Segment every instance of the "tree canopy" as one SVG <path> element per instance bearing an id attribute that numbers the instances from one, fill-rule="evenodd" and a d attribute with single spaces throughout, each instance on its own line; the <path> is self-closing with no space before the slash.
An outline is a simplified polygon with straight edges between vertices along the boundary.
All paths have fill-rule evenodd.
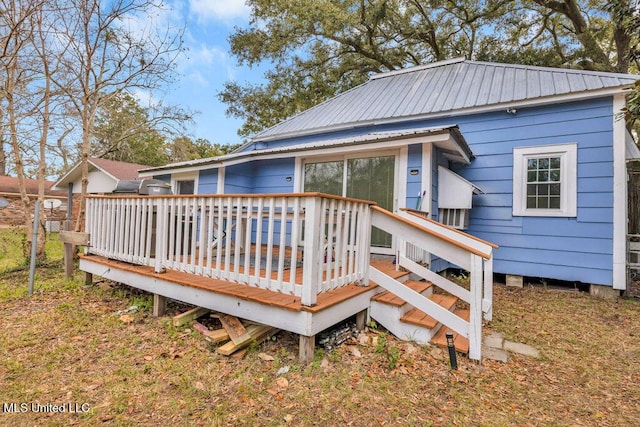
<path id="1" fill-rule="evenodd" d="M 370 74 L 394 70 L 461 56 L 471 59 L 544 66 L 565 67 L 626 73 L 637 72 L 640 62 L 638 55 L 638 25 L 640 2 L 636 0 L 487 0 L 474 1 L 430 0 L 321 0 L 310 2 L 303 0 L 247 0 L 252 12 L 250 24 L 247 28 L 238 28 L 230 38 L 231 51 L 241 65 L 254 66 L 266 61 L 273 66 L 265 75 L 266 83 L 262 85 L 228 82 L 218 96 L 227 106 L 227 114 L 245 120 L 238 134 L 246 137 L 367 80 Z"/>

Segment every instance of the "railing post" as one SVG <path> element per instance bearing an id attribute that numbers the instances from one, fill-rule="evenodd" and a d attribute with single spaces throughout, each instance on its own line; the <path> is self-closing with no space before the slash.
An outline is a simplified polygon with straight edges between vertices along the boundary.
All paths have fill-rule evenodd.
<path id="1" fill-rule="evenodd" d="M 164 263 L 167 257 L 167 242 L 168 225 L 167 216 L 168 218 L 167 201 L 166 197 L 154 200 L 156 215 L 155 225 L 156 229 L 155 248 L 155 265 L 154 269 L 156 273 L 163 273 L 165 270 Z"/>
<path id="2" fill-rule="evenodd" d="M 317 298 L 317 293 L 319 284 L 317 280 L 322 262 L 320 250 L 320 245 L 321 237 L 324 233 L 320 230 L 321 210 L 321 199 L 318 197 L 308 197 L 305 201 L 304 251 L 303 258 L 303 274 L 301 304 L 307 306 L 312 306 L 316 304 Z"/>
<path id="3" fill-rule="evenodd" d="M 488 321 L 492 321 L 493 301 L 493 257 L 489 258 L 489 259 L 484 261 L 484 288 L 483 301 L 486 301 L 487 307 L 483 307 L 484 315 L 484 319 Z"/>
<path id="4" fill-rule="evenodd" d="M 471 299 L 470 304 L 469 349 L 469 358 L 478 361 L 481 359 L 482 330 L 482 304 L 483 276 L 482 271 L 483 261 L 481 257 L 471 253 L 470 285 Z"/>

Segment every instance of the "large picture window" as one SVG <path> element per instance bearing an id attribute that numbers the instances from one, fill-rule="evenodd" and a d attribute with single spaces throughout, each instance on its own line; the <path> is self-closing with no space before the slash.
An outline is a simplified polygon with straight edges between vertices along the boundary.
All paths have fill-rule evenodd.
<path id="1" fill-rule="evenodd" d="M 514 148 L 513 196 L 513 216 L 553 216 L 574 217 L 577 213 L 576 201 L 577 197 L 577 153 L 576 144 L 557 145 L 529 147 Z"/>

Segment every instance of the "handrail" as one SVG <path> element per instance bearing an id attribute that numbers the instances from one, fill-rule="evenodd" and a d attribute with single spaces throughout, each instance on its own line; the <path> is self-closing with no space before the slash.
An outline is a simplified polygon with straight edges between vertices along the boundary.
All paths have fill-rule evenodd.
<path id="1" fill-rule="evenodd" d="M 495 249 L 499 249 L 499 245 L 493 243 L 464 232 L 460 230 L 445 224 L 441 223 L 421 214 L 426 213 L 428 214 L 428 212 L 421 211 L 409 208 L 400 208 L 400 212 L 401 211 L 431 223 L 449 230 L 453 232 L 479 242 L 490 246 Z"/>
<path id="2" fill-rule="evenodd" d="M 399 296 L 412 306 L 418 308 L 444 325 L 469 339 L 469 358 L 479 360 L 481 357 L 482 333 L 482 317 L 484 311 L 486 320 L 491 319 L 493 262 L 492 253 L 496 246 L 474 238 L 468 234 L 453 230 L 440 224 L 406 212 L 402 214 L 412 216 L 411 218 L 390 212 L 376 206 L 372 206 L 372 225 L 392 234 L 402 246 L 410 244 L 429 252 L 441 259 L 470 272 L 470 290 L 463 288 L 408 258 L 401 248 L 397 256 L 397 265 L 404 268 L 430 281 L 436 286 L 469 303 L 470 309 L 469 322 L 465 321 L 454 314 L 432 302 L 422 295 L 410 289 L 373 267 L 370 268 L 370 278 L 387 290 Z"/>
<path id="3" fill-rule="evenodd" d="M 305 192 L 301 193 L 253 193 L 249 194 L 239 193 L 230 193 L 218 194 L 214 193 L 200 194 L 182 194 L 156 195 L 124 194 L 115 193 L 113 194 L 100 194 L 102 195 L 92 194 L 86 195 L 85 198 L 98 199 L 131 199 L 142 198 L 146 199 L 181 198 L 206 197 L 243 198 L 263 198 L 268 197 L 283 198 L 281 197 L 292 198 L 319 197 L 326 199 L 332 199 L 367 204 L 372 206 L 377 205 L 377 202 L 356 198 L 339 196 L 318 192 Z"/>
<path id="4" fill-rule="evenodd" d="M 377 206 L 371 206 L 371 209 L 377 212 L 385 215 L 430 235 L 438 238 L 459 248 L 472 253 L 486 259 L 490 259 L 493 247 L 490 245 L 485 245 L 489 247 L 484 251 L 482 250 L 454 239 L 444 233 L 433 230 L 426 227 L 406 218 L 386 210 Z M 471 236 L 464 233 L 461 234 L 470 238 Z M 432 223 L 439 225 L 441 225 L 435 221 Z"/>

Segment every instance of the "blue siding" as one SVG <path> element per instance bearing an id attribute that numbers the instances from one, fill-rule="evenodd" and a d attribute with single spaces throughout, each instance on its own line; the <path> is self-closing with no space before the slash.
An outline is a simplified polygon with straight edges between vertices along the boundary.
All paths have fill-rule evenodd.
<path id="1" fill-rule="evenodd" d="M 200 171 L 199 175 L 198 186 L 198 194 L 217 194 L 218 173 L 218 169 L 208 169 Z"/>
<path id="2" fill-rule="evenodd" d="M 419 202 L 421 206 L 428 206 L 428 202 L 422 202 L 422 194 L 421 187 L 423 170 L 422 169 L 422 145 L 418 144 L 408 146 L 408 159 L 406 175 L 407 177 L 405 206 L 409 208 L 420 209 Z M 411 175 L 410 170 L 418 170 L 418 175 Z"/>
<path id="3" fill-rule="evenodd" d="M 370 132 L 457 124 L 475 156 L 470 165 L 451 164 L 451 169 L 481 188 L 486 193 L 475 196 L 468 232 L 500 245 L 495 254 L 494 272 L 612 285 L 613 213 L 613 111 L 611 97 L 591 100 L 519 109 L 516 115 L 499 112 L 425 120 L 416 120 L 402 124 L 372 125 L 327 134 L 285 139 L 247 147 L 247 150 L 314 142 Z M 578 208 L 576 218 L 512 217 L 513 186 L 513 148 L 519 147 L 556 144 L 577 143 Z M 293 182 L 287 183 L 286 176 L 293 176 L 294 166 L 293 158 L 255 162 L 228 168 L 225 190 L 229 192 L 293 192 Z M 420 145 L 410 145 L 406 189 L 406 206 L 415 207 L 419 196 L 422 170 Z M 431 213 L 437 219 L 437 165 L 450 166 L 439 150 L 434 148 L 432 162 L 432 188 Z M 419 169 L 419 175 L 409 175 L 410 169 Z"/>
<path id="4" fill-rule="evenodd" d="M 253 193 L 253 162 L 240 164 L 232 165 L 225 168 L 225 175 L 224 190 L 226 194 L 249 194 Z"/>
<path id="5" fill-rule="evenodd" d="M 295 162 L 294 158 L 283 158 L 279 159 L 263 160 L 252 162 L 252 168 L 254 172 L 253 179 L 253 185 L 254 193 L 263 193 L 267 194 L 280 193 L 292 193 L 294 189 L 294 184 L 293 180 L 295 169 Z M 290 178 L 289 182 L 286 178 Z"/>
<path id="6" fill-rule="evenodd" d="M 477 158 L 468 166 L 452 165 L 456 172 L 481 187 L 487 194 L 475 196 L 468 232 L 498 244 L 501 248 L 496 251 L 494 268 L 495 272 L 612 285 L 613 215 L 613 154 L 612 105 L 611 98 L 518 110 L 515 116 L 499 113 L 461 118 L 456 121 Z M 512 153 L 513 147 L 567 143 L 578 143 L 578 212 L 576 218 L 512 217 L 513 184 Z"/>

